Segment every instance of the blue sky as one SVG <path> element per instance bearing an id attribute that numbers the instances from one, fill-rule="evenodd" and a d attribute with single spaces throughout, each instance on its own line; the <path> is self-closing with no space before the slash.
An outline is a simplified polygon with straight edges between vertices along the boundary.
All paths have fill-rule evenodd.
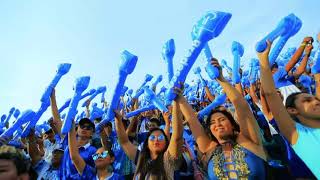
<path id="1" fill-rule="evenodd" d="M 64 0 L 46 1 L 39 0 L 17 1 L 0 1 L 0 60 L 1 64 L 0 79 L 1 84 L 0 95 L 0 114 L 7 114 L 10 108 L 14 106 L 22 110 L 30 109 L 37 110 L 40 105 L 40 100 L 42 93 L 53 77 L 58 64 L 64 62 L 72 63 L 72 67 L 69 73 L 61 80 L 56 89 L 58 106 L 62 105 L 67 98 L 72 97 L 73 93 L 72 88 L 75 78 L 85 75 L 91 76 L 90 89 L 103 85 L 107 86 L 107 99 L 109 99 L 113 88 L 116 83 L 117 71 L 121 51 L 128 50 L 139 57 L 135 71 L 128 77 L 126 85 L 133 89 L 138 87 L 143 80 L 146 73 L 157 75 L 166 73 L 166 66 L 161 56 L 161 49 L 164 42 L 171 38 L 175 39 L 176 47 L 176 54 L 174 58 L 174 64 L 176 68 L 191 45 L 190 33 L 193 24 L 208 10 L 218 10 L 232 13 L 232 18 L 220 36 L 209 43 L 215 57 L 228 60 L 231 66 L 232 55 L 230 49 L 232 41 L 236 40 L 244 45 L 246 51 L 242 60 L 244 62 L 255 56 L 254 45 L 259 40 L 276 26 L 280 19 L 290 13 L 295 13 L 304 23 L 299 33 L 290 39 L 285 48 L 298 45 L 305 35 L 310 35 L 314 37 L 320 29 L 318 19 L 320 15 L 319 9 L 320 1 L 313 0 L 305 1 L 285 0 L 281 2 L 277 0 L 261 1 L 246 0 L 238 1 L 197 0 L 170 0 L 152 1 L 148 0 L 126 1 L 121 0 L 113 1 L 107 0 L 103 1 L 93 0 L 88 1 L 80 0 L 62 1 Z M 205 62 L 203 58 L 199 58 L 194 66 L 203 66 Z M 46 113 L 43 119 L 47 119 L 50 113 Z"/>

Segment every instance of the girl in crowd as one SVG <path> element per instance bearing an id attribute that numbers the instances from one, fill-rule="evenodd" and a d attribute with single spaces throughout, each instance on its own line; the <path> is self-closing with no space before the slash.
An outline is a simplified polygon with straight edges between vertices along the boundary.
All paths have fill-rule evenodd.
<path id="1" fill-rule="evenodd" d="M 208 136 L 198 120 L 196 114 L 184 98 L 179 103 L 182 112 L 188 122 L 194 136 L 201 152 L 206 154 L 206 156 L 209 179 L 265 179 L 265 165 L 266 155 L 262 144 L 258 125 L 246 101 L 236 88 L 234 87 L 223 77 L 220 65 L 216 59 L 213 59 L 211 64 L 219 69 L 220 74 L 217 80 L 222 87 L 235 108 L 236 111 L 237 123 L 233 117 L 227 110 L 213 110 L 209 115 L 206 124 L 209 129 L 209 133 L 210 137 Z"/>
<path id="2" fill-rule="evenodd" d="M 181 149 L 183 142 L 182 134 L 183 130 L 182 119 L 178 103 L 183 97 L 180 90 L 176 90 L 177 98 L 173 101 L 172 120 L 172 135 L 169 142 L 167 135 L 162 129 L 156 128 L 152 129 L 147 136 L 146 140 L 144 141 L 143 146 L 141 151 L 138 150 L 136 146 L 131 143 L 125 131 L 125 129 L 122 123 L 122 117 L 120 113 L 116 112 L 116 117 L 115 121 L 116 129 L 120 144 L 125 152 L 129 158 L 137 163 L 134 179 L 163 179 L 174 180 L 174 171 L 178 169 L 180 163 Z"/>

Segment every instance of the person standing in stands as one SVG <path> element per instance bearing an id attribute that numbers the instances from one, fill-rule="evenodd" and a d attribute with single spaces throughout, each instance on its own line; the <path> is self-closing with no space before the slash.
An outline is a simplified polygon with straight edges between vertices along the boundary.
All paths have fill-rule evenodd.
<path id="1" fill-rule="evenodd" d="M 295 152 L 299 156 L 318 179 L 320 178 L 320 168 L 319 164 L 320 160 L 320 156 L 317 155 L 320 148 L 320 77 L 320 73 L 315 74 L 316 86 L 316 95 L 314 96 L 310 94 L 298 92 L 290 95 L 287 98 L 284 106 L 277 92 L 272 78 L 272 74 L 269 65 L 269 55 L 271 44 L 268 40 L 268 46 L 264 52 L 258 54 L 260 62 L 261 80 L 261 84 L 263 88 L 266 100 L 281 132 L 291 145 Z"/>

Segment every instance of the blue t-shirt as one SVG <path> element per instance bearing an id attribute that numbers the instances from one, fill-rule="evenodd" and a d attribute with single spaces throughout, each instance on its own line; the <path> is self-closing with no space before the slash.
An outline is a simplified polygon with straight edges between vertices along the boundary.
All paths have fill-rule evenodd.
<path id="1" fill-rule="evenodd" d="M 64 152 L 64 154 L 61 166 L 62 176 L 62 178 L 63 180 L 68 179 L 82 179 L 82 178 L 76 169 L 70 157 L 69 147 L 67 146 Z M 91 166 L 91 167 L 95 167 L 94 160 L 93 162 L 92 155 L 96 153 L 96 148 L 89 143 L 84 146 L 79 148 L 79 152 L 80 156 L 84 159 L 85 163 Z"/>
<path id="2" fill-rule="evenodd" d="M 92 180 L 94 179 L 99 180 L 99 178 L 98 178 L 96 169 L 86 164 L 85 168 L 82 174 L 81 179 Z M 105 180 L 124 180 L 124 177 L 119 175 L 119 174 L 113 172 L 110 176 L 106 177 Z"/>
<path id="3" fill-rule="evenodd" d="M 288 78 L 289 78 L 288 75 L 287 71 L 283 67 L 279 67 L 276 73 L 273 74 L 273 78 L 275 85 L 277 89 L 285 86 L 293 85 Z"/>

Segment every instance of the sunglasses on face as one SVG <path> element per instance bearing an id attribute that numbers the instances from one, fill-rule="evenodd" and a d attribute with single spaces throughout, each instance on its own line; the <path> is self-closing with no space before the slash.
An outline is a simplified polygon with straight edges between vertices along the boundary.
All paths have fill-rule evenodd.
<path id="1" fill-rule="evenodd" d="M 157 139 L 159 141 L 164 141 L 165 140 L 165 136 L 162 134 L 158 136 L 152 135 L 149 136 L 149 140 L 151 141 L 155 141 Z"/>
<path id="2" fill-rule="evenodd" d="M 89 125 L 80 125 L 80 128 L 86 130 L 93 130 L 93 127 Z"/>
<path id="3" fill-rule="evenodd" d="M 105 151 L 101 153 L 96 153 L 92 155 L 93 160 L 95 161 L 100 158 L 104 159 L 105 158 L 108 156 L 108 151 Z"/>

